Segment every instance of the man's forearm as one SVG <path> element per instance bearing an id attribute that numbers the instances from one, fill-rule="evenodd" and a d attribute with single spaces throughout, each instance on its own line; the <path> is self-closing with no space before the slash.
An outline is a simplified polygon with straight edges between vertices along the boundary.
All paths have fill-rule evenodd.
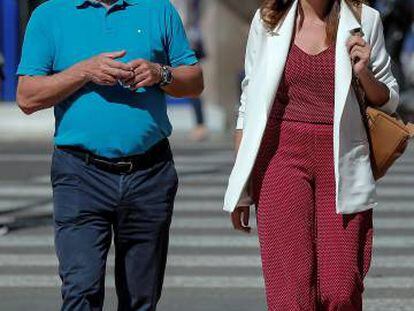
<path id="1" fill-rule="evenodd" d="M 171 69 L 174 78 L 171 84 L 162 88 L 167 94 L 177 98 L 188 97 L 198 97 L 202 92 L 204 88 L 204 84 L 202 71 L 200 65 L 195 65 L 193 66 L 183 66 Z"/>
<path id="2" fill-rule="evenodd" d="M 87 79 L 80 69 L 78 65 L 56 74 L 48 76 L 21 76 L 19 79 L 19 84 L 17 94 L 17 99 L 19 106 L 25 113 L 30 114 L 40 110 L 52 107 L 72 95 L 87 83 Z"/>

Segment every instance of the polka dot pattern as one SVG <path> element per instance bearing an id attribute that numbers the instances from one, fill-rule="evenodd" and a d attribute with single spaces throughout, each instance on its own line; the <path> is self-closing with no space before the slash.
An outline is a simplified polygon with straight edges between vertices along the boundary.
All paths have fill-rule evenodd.
<path id="1" fill-rule="evenodd" d="M 301 120 L 281 119 L 277 112 L 280 107 L 276 101 L 271 113 L 252 175 L 253 197 L 257 204 L 257 220 L 268 307 L 268 311 L 305 311 L 309 310 L 346 311 L 361 311 L 362 307 L 363 280 L 367 273 L 371 262 L 373 228 L 372 227 L 372 210 L 352 215 L 337 215 L 335 209 L 335 185 L 333 155 L 333 132 L 331 103 L 326 101 L 325 112 L 314 108 L 314 102 L 306 101 L 295 107 L 301 111 L 290 110 L 290 116 L 302 117 L 307 116 Z M 325 100 L 333 100 L 331 94 L 325 94 Z M 318 110 L 317 114 L 308 113 Z"/>
<path id="2" fill-rule="evenodd" d="M 277 93 L 276 100 L 277 103 L 274 116 L 280 119 L 295 121 L 313 122 L 333 124 L 334 104 L 335 72 L 333 64 L 335 63 L 335 49 L 334 45 L 329 46 L 327 49 L 316 55 L 309 55 L 302 50 L 297 45 L 293 44 L 286 63 L 284 74 Z"/>

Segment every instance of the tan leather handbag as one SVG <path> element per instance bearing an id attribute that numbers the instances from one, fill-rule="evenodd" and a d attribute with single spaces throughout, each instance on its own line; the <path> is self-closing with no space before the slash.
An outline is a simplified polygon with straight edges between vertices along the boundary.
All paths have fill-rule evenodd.
<path id="1" fill-rule="evenodd" d="M 395 115 L 390 115 L 377 108 L 369 107 L 362 88 L 359 83 L 358 79 L 354 76 L 352 82 L 353 87 L 359 103 L 364 124 L 365 125 L 370 146 L 371 164 L 374 177 L 377 180 L 383 177 L 388 170 L 403 153 L 408 145 L 410 139 L 414 137 L 414 124 L 410 123 L 406 124 Z M 362 12 L 361 6 L 351 5 L 351 8 L 360 23 Z"/>
<path id="2" fill-rule="evenodd" d="M 369 107 L 362 111 L 366 113 L 366 116 L 363 116 L 364 121 L 367 131 L 370 145 L 371 159 L 371 164 L 374 177 L 377 180 L 383 177 L 388 170 L 403 153 L 408 145 L 409 140 L 414 136 L 414 125 L 410 124 L 405 124 L 394 116 L 392 116 L 376 108 Z"/>

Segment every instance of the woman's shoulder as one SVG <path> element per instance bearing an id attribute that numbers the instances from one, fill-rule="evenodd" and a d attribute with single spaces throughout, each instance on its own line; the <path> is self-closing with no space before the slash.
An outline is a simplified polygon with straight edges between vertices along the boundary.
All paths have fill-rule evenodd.
<path id="1" fill-rule="evenodd" d="M 380 12 L 374 8 L 369 6 L 370 5 L 363 4 L 362 9 L 362 14 L 361 18 L 362 18 L 361 24 L 365 34 L 367 35 L 367 38 L 377 38 L 378 36 L 378 32 L 382 30 L 381 23 L 382 23 L 381 16 Z"/>
<path id="2" fill-rule="evenodd" d="M 373 22 L 381 18 L 380 12 L 374 8 L 366 4 L 362 4 L 362 20 L 365 21 L 369 22 Z"/>
<path id="3" fill-rule="evenodd" d="M 258 27 L 263 27 L 263 22 L 261 14 L 261 8 L 257 9 L 254 15 L 251 24 L 253 28 L 254 26 L 257 30 Z"/>
<path id="4" fill-rule="evenodd" d="M 265 26 L 264 22 L 262 18 L 261 9 L 259 9 L 261 8 L 257 9 L 251 21 L 250 28 L 250 34 L 256 36 L 256 37 L 260 37 L 264 34 L 268 32 L 267 28 Z"/>

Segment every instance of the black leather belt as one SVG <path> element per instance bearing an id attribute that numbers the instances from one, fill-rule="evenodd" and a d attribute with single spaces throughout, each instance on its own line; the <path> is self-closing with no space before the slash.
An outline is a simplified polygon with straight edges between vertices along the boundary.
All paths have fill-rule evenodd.
<path id="1" fill-rule="evenodd" d="M 168 139 L 164 139 L 142 154 L 118 158 L 107 158 L 99 156 L 81 148 L 70 146 L 56 146 L 57 149 L 67 152 L 76 157 L 82 160 L 87 164 L 91 164 L 102 170 L 117 174 L 129 174 L 135 171 L 149 168 L 158 163 L 172 160 L 172 153 Z"/>

